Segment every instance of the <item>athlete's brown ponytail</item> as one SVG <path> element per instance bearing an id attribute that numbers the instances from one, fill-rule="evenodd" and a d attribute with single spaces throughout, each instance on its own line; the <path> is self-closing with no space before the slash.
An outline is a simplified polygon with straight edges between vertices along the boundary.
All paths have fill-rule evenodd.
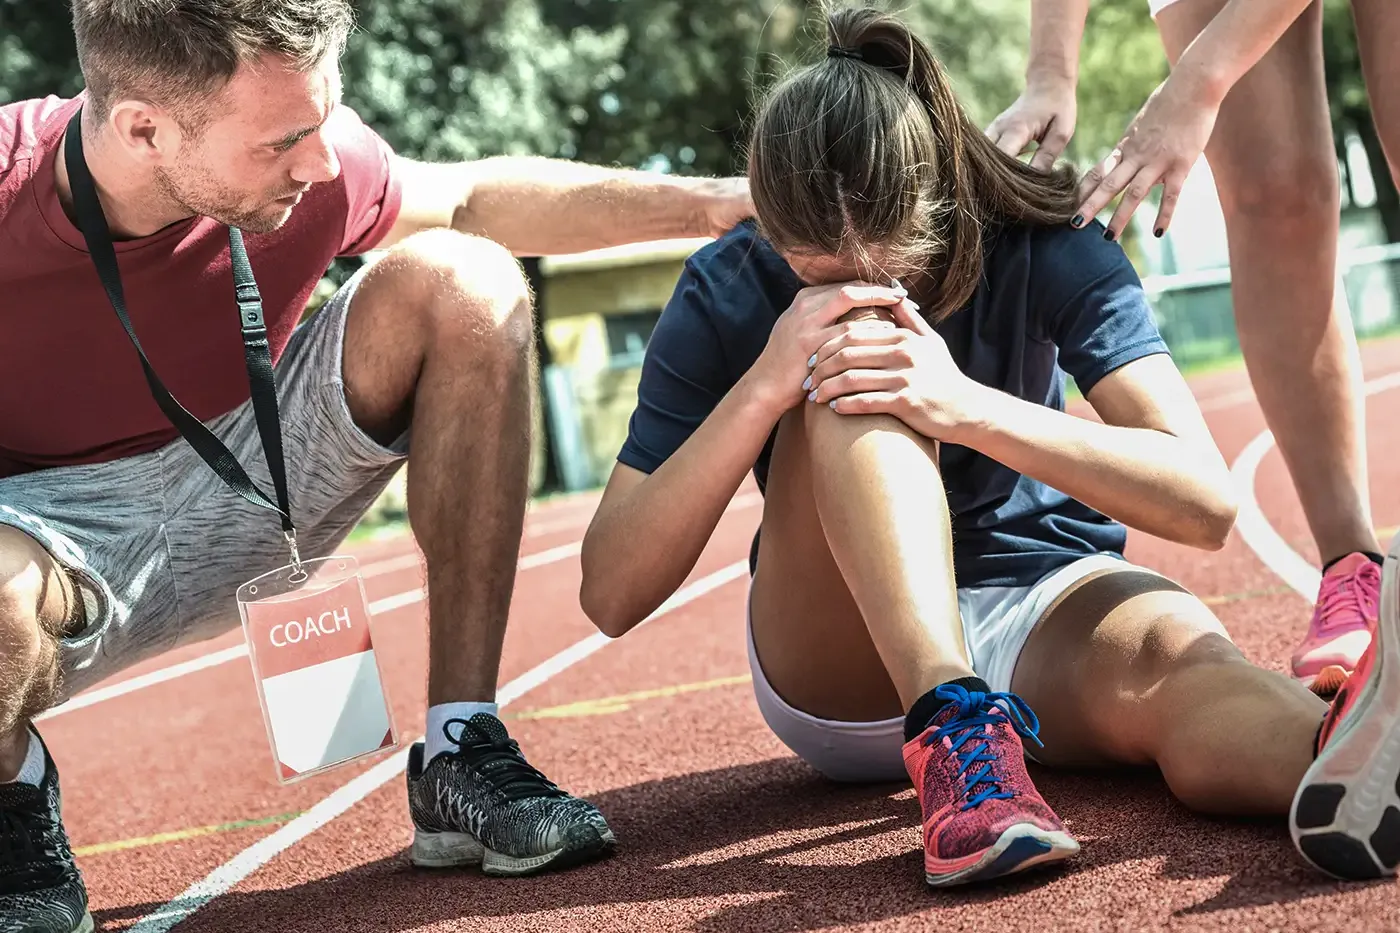
<path id="1" fill-rule="evenodd" d="M 934 287 L 923 308 L 930 320 L 939 321 L 967 302 L 982 275 L 984 228 L 1003 219 L 1046 225 L 1068 221 L 1077 207 L 1076 180 L 1070 167 L 1044 173 L 1002 153 L 963 112 L 943 70 L 927 45 L 897 18 L 874 9 L 843 9 L 826 13 L 828 46 L 824 59 L 795 72 L 776 85 L 759 108 L 750 141 L 748 173 L 762 233 L 781 251 L 844 257 L 871 264 L 874 249 L 885 264 L 916 265 L 927 270 Z"/>

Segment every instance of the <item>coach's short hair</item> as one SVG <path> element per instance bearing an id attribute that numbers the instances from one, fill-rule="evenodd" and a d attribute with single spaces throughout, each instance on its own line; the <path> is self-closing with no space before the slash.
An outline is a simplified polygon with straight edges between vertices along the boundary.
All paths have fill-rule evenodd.
<path id="1" fill-rule="evenodd" d="M 170 109 L 195 123 L 203 123 L 197 108 L 218 94 L 241 66 L 268 54 L 284 57 L 300 70 L 312 69 L 329 54 L 340 55 L 355 19 L 350 0 L 71 0 L 77 51 L 92 106 L 101 113 L 122 99 L 135 97 Z"/>

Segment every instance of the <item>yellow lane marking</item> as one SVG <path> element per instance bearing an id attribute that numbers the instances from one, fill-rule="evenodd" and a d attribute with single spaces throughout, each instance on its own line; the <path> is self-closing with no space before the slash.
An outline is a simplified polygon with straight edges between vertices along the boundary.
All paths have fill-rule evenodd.
<path id="1" fill-rule="evenodd" d="M 247 828 L 270 825 L 287 822 L 301 815 L 298 811 L 270 817 L 219 824 L 162 833 L 141 837 L 91 845 L 74 849 L 75 856 L 80 857 L 94 856 L 113 852 L 164 844 Z"/>
<path id="2" fill-rule="evenodd" d="M 580 701 L 559 706 L 528 710 L 503 716 L 508 719 L 549 719 L 607 715 L 626 711 L 633 703 L 716 689 L 751 682 L 748 674 L 694 683 L 681 684 L 608 697 Z M 84 846 L 73 850 L 76 857 L 89 857 L 133 849 L 166 844 L 243 829 L 289 822 L 302 814 L 294 812 L 264 818 L 238 821 L 167 832 L 129 839 Z"/>
<path id="3" fill-rule="evenodd" d="M 752 676 L 745 674 L 706 681 L 658 688 L 609 697 L 578 701 L 558 706 L 527 710 L 505 717 L 518 720 L 566 718 L 609 715 L 626 711 L 636 702 L 716 689 L 750 682 Z"/>
<path id="4" fill-rule="evenodd" d="M 1201 597 L 1201 601 L 1208 606 L 1212 606 L 1264 596 L 1286 594 L 1294 592 L 1286 585 L 1266 588 Z"/>

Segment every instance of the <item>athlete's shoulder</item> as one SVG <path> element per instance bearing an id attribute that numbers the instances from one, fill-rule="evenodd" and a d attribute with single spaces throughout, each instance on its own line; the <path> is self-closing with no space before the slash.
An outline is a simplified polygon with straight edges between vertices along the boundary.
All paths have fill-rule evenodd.
<path id="1" fill-rule="evenodd" d="M 1057 267 L 1063 270 L 1096 277 L 1106 272 L 1116 270 L 1135 276 L 1136 272 L 1121 244 L 1106 238 L 1107 228 L 1099 219 L 1092 219 L 1078 229 L 1064 223 L 1030 226 L 1028 240 L 1040 264 Z"/>
<path id="2" fill-rule="evenodd" d="M 687 260 L 683 283 L 688 282 L 701 287 L 710 300 L 727 306 L 748 307 L 778 303 L 784 308 L 801 287 L 801 282 L 786 262 L 761 235 L 754 221 L 746 220 L 693 253 Z M 755 298 L 765 299 L 756 303 Z"/>

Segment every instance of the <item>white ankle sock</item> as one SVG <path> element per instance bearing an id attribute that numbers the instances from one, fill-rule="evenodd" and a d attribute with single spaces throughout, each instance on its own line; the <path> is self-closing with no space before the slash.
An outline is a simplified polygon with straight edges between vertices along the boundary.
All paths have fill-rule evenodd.
<path id="1" fill-rule="evenodd" d="M 498 704 L 494 702 L 456 702 L 430 706 L 428 711 L 425 735 L 425 763 L 430 762 L 440 753 L 455 750 L 456 745 L 450 741 L 444 731 L 444 727 L 449 720 L 456 719 L 468 720 L 477 713 L 486 713 L 496 717 L 498 713 Z M 454 737 L 460 735 L 461 725 L 454 725 L 450 731 Z"/>
<path id="2" fill-rule="evenodd" d="M 45 773 L 45 758 L 43 748 L 37 735 L 31 730 L 27 730 L 29 741 L 27 753 L 16 778 L 12 781 L 7 783 L 25 783 L 35 786 L 40 786 Z"/>

